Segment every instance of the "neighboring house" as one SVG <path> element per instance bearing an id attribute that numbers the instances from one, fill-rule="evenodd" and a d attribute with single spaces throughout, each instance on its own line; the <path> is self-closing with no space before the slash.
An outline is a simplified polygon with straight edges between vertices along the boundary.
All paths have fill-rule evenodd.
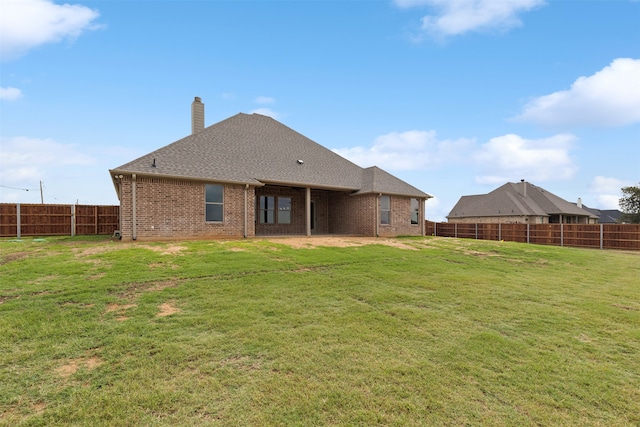
<path id="1" fill-rule="evenodd" d="M 449 222 L 466 223 L 528 223 L 532 224 L 553 223 L 574 223 L 591 224 L 597 222 L 597 216 L 541 188 L 522 180 L 520 183 L 507 183 L 489 193 L 482 195 L 462 196 L 447 217 Z"/>
<path id="2" fill-rule="evenodd" d="M 120 234 L 124 240 L 180 238 L 245 237 L 273 235 L 294 235 L 335 234 L 371 236 L 424 235 L 424 212 L 426 199 L 433 197 L 376 167 L 362 168 L 273 119 L 259 114 L 239 114 L 208 127 L 204 128 L 204 105 L 197 96 L 192 105 L 192 134 L 110 171 L 120 202 Z"/>
<path id="3" fill-rule="evenodd" d="M 590 208 L 578 202 L 577 206 L 581 207 L 594 215 L 598 218 L 598 223 L 621 223 L 623 214 L 621 211 L 614 209 L 607 210 L 592 208 Z"/>

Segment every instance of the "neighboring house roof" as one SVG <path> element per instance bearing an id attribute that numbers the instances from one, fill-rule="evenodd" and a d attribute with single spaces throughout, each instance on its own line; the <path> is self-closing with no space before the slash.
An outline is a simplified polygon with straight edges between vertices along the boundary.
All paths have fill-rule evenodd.
<path id="1" fill-rule="evenodd" d="M 132 173 L 254 185 L 275 184 L 294 186 L 346 190 L 360 193 L 381 193 L 430 198 L 431 196 L 376 167 L 365 169 L 360 167 L 268 116 L 240 113 L 114 169 L 111 173 Z"/>
<path id="2" fill-rule="evenodd" d="M 489 193 L 482 195 L 462 196 L 446 218 L 482 217 L 505 216 L 541 216 L 560 215 L 585 216 L 596 218 L 593 214 L 541 188 L 527 182 L 507 183 Z"/>
<path id="3" fill-rule="evenodd" d="M 615 209 L 607 210 L 603 210 L 595 208 L 590 208 L 583 204 L 582 208 L 590 212 L 594 215 L 598 217 L 598 223 L 619 223 L 621 219 L 622 215 L 621 211 Z"/>

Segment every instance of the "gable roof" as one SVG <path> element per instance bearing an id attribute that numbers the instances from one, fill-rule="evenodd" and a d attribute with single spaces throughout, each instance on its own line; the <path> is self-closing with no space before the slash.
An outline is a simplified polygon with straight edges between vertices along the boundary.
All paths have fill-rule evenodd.
<path id="1" fill-rule="evenodd" d="M 255 185 L 276 184 L 352 191 L 359 193 L 380 192 L 417 197 L 432 197 L 377 167 L 374 172 L 362 168 L 268 116 L 240 113 L 112 170 L 112 174 L 124 173 Z"/>
<path id="2" fill-rule="evenodd" d="M 590 208 L 585 205 L 582 205 L 582 208 L 590 212 L 598 217 L 598 223 L 619 223 L 622 216 L 622 212 L 616 209 L 604 209 Z"/>
<path id="3" fill-rule="evenodd" d="M 416 188 L 390 174 L 376 166 L 373 166 L 362 170 L 362 184 L 360 189 L 354 194 L 380 193 L 398 195 L 412 196 L 414 197 L 419 194 L 423 194 L 423 197 L 431 198 L 433 196 L 427 195 Z"/>
<path id="4" fill-rule="evenodd" d="M 462 196 L 446 218 L 452 218 L 504 216 L 535 216 L 566 215 L 596 217 L 588 211 L 584 210 L 569 202 L 542 188 L 526 182 L 519 183 L 507 183 L 485 195 Z"/>

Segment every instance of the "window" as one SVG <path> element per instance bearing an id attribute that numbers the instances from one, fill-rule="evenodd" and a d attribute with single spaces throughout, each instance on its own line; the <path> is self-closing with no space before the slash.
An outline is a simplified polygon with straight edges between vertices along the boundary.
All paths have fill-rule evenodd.
<path id="1" fill-rule="evenodd" d="M 389 196 L 384 195 L 380 197 L 380 224 L 385 225 L 389 225 L 390 223 L 390 196 Z"/>
<path id="2" fill-rule="evenodd" d="M 291 224 L 291 198 L 285 197 L 278 197 L 278 207 L 277 220 L 278 224 Z"/>
<path id="3" fill-rule="evenodd" d="M 275 223 L 275 198 L 272 196 L 260 196 L 259 201 L 259 210 L 258 214 L 259 218 L 259 222 L 262 224 L 271 224 Z"/>
<path id="4" fill-rule="evenodd" d="M 261 196 L 259 198 L 258 215 L 260 224 L 291 224 L 291 198 L 287 197 Z"/>
<path id="5" fill-rule="evenodd" d="M 219 184 L 205 184 L 205 217 L 207 222 L 223 222 L 223 200 L 224 186 Z"/>
<path id="6" fill-rule="evenodd" d="M 419 200 L 415 198 L 411 198 L 411 204 L 410 208 L 411 210 L 410 215 L 411 215 L 410 219 L 410 223 L 413 224 L 419 224 L 419 219 L 420 209 Z"/>

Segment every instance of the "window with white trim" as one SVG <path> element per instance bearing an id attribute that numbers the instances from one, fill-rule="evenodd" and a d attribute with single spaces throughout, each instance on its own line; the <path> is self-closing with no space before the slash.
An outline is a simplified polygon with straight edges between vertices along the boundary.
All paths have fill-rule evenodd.
<path id="1" fill-rule="evenodd" d="M 224 186 L 220 184 L 205 184 L 205 217 L 207 222 L 223 222 L 223 208 L 224 190 Z"/>

